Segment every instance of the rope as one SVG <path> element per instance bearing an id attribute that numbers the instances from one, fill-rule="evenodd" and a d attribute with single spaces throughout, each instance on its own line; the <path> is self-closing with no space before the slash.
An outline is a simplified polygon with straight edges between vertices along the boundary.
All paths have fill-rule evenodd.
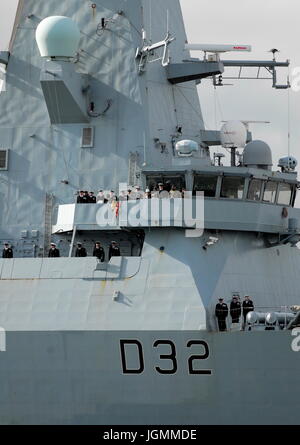
<path id="1" fill-rule="evenodd" d="M 287 93 L 287 106 L 288 108 L 287 113 L 287 117 L 288 123 L 287 121 L 288 136 L 287 134 L 288 140 L 288 156 L 290 156 L 290 143 L 291 137 L 290 130 L 291 132 L 290 124 L 291 120 L 290 122 L 290 88 L 289 86 Z M 290 71 L 289 69 L 288 78 L 288 85 L 289 83 L 290 75 Z"/>

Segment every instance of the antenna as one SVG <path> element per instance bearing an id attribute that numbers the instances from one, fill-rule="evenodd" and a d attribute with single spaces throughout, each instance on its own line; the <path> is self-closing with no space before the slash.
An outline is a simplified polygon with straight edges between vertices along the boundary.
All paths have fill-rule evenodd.
<path id="1" fill-rule="evenodd" d="M 163 48 L 163 55 L 158 59 L 162 61 L 163 68 L 169 64 L 168 47 L 171 42 L 175 40 L 175 38 L 171 37 L 170 33 L 168 32 L 164 40 L 153 44 L 147 44 L 146 34 L 143 28 L 142 32 L 143 42 L 143 48 L 137 48 L 136 53 L 136 59 L 140 59 L 139 64 L 139 74 L 141 74 L 145 71 L 145 67 L 149 57 L 154 51 L 160 48 Z"/>
<path id="2" fill-rule="evenodd" d="M 169 9 L 167 9 L 167 34 L 169 34 Z"/>
<path id="3" fill-rule="evenodd" d="M 277 50 L 279 49 L 273 48 L 268 52 L 271 52 L 273 55 L 273 61 L 276 61 L 276 56 L 275 55 L 281 51 Z"/>
<path id="4" fill-rule="evenodd" d="M 144 131 L 143 135 L 143 139 L 144 155 L 144 161 L 143 166 L 144 168 L 147 164 L 146 163 L 146 135 Z"/>
<path id="5" fill-rule="evenodd" d="M 291 156 L 291 122 L 290 115 L 291 111 L 290 106 L 290 88 L 288 88 L 287 97 L 287 109 L 288 107 L 287 114 L 287 119 L 288 141 L 288 151 L 289 167 L 289 171 L 291 170 L 291 166 L 290 162 Z M 290 85 L 290 71 L 289 69 L 288 78 L 288 85 Z"/>
<path id="6" fill-rule="evenodd" d="M 143 42 L 146 42 L 147 40 L 146 30 L 144 29 L 142 29 L 142 36 Z"/>
<path id="7" fill-rule="evenodd" d="M 245 125 L 247 130 L 249 130 L 249 124 L 269 124 L 272 122 L 268 121 L 251 120 L 240 120 L 240 122 L 241 122 Z M 225 123 L 230 122 L 227 120 L 224 120 L 220 122 Z"/>
<path id="8" fill-rule="evenodd" d="M 150 37 L 150 42 L 152 42 L 152 0 L 149 0 L 149 9 L 150 7 L 149 16 L 149 23 L 150 21 L 149 25 L 150 31 L 149 29 Z"/>
<path id="9" fill-rule="evenodd" d="M 235 52 L 251 52 L 253 48 L 249 45 L 225 45 L 219 44 L 221 45 L 215 44 L 186 44 L 185 47 L 186 50 L 197 51 L 201 51 L 213 53 Z"/>

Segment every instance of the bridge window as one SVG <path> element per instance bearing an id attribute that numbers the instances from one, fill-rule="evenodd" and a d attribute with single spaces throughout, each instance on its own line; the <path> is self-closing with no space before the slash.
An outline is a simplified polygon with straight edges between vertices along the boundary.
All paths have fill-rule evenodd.
<path id="1" fill-rule="evenodd" d="M 265 184 L 264 188 L 263 201 L 265 202 L 274 203 L 275 201 L 278 183 L 277 183 L 273 181 L 267 181 Z"/>
<path id="2" fill-rule="evenodd" d="M 290 205 L 292 196 L 292 184 L 282 183 L 280 184 L 279 184 L 278 203 L 278 204 L 283 205 Z"/>
<path id="3" fill-rule="evenodd" d="M 221 198 L 238 199 L 242 199 L 244 190 L 245 178 L 239 177 L 227 177 L 225 176 L 222 181 L 221 195 L 220 196 Z"/>
<path id="4" fill-rule="evenodd" d="M 150 190 L 151 191 L 157 188 L 158 184 L 161 183 L 164 185 L 166 190 L 170 191 L 172 185 L 174 185 L 178 191 L 179 190 L 185 189 L 186 185 L 185 180 L 185 175 L 183 174 L 150 174 L 152 175 L 147 175 L 147 186 Z"/>
<path id="5" fill-rule="evenodd" d="M 215 197 L 216 195 L 217 182 L 218 178 L 217 176 L 207 175 L 196 175 L 194 179 L 194 188 L 193 193 L 196 194 L 196 192 L 204 192 L 204 196 L 207 197 Z"/>
<path id="6" fill-rule="evenodd" d="M 261 197 L 262 183 L 262 181 L 257 179 L 252 179 L 250 182 L 248 192 L 247 199 L 256 201 L 260 201 Z"/>

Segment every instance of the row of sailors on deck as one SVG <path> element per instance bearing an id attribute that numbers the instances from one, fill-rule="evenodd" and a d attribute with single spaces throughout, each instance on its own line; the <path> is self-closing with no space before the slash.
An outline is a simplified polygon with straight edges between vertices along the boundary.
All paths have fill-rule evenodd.
<path id="1" fill-rule="evenodd" d="M 253 302 L 250 297 L 251 296 L 246 295 L 242 304 L 239 300 L 239 295 L 234 295 L 230 304 L 230 315 L 232 320 L 232 324 L 240 323 L 241 314 L 243 314 L 243 327 L 246 323 L 246 317 L 248 313 L 254 310 L 254 306 Z M 218 323 L 219 331 L 227 331 L 226 320 L 229 312 L 228 307 L 223 298 L 220 297 L 215 309 L 215 315 L 217 319 Z"/>
<path id="2" fill-rule="evenodd" d="M 101 262 L 105 262 L 105 252 L 103 247 L 102 247 L 100 242 L 96 242 L 93 251 L 93 256 L 98 258 Z M 116 241 L 111 241 L 108 254 L 108 261 L 114 256 L 121 256 L 120 249 Z M 78 241 L 77 246 L 75 253 L 75 257 L 87 257 L 88 255 L 86 248 Z M 55 258 L 60 257 L 60 251 L 57 247 L 56 243 L 51 243 L 48 255 L 49 258 Z M 2 258 L 13 258 L 13 249 L 8 243 L 4 243 L 4 248 L 2 254 Z"/>
<path id="3" fill-rule="evenodd" d="M 114 201 L 138 200 L 140 199 L 163 198 L 182 198 L 185 191 L 185 189 L 178 190 L 175 185 L 160 183 L 154 186 L 152 191 L 148 188 L 144 191 L 138 186 L 133 187 L 126 190 L 121 191 L 118 197 L 113 190 L 107 191 L 100 190 L 96 196 L 93 192 L 83 191 L 79 191 L 77 194 L 77 203 L 110 203 Z"/>
<path id="4" fill-rule="evenodd" d="M 105 262 L 105 252 L 103 247 L 102 247 L 100 242 L 96 242 L 93 251 L 93 256 L 98 258 L 101 262 Z M 112 257 L 121 256 L 120 249 L 116 241 L 111 241 L 108 254 L 108 262 Z M 78 241 L 75 253 L 75 257 L 87 257 L 88 255 L 86 248 Z M 51 258 L 60 257 L 60 252 L 55 243 L 51 243 L 51 246 L 48 255 Z"/>

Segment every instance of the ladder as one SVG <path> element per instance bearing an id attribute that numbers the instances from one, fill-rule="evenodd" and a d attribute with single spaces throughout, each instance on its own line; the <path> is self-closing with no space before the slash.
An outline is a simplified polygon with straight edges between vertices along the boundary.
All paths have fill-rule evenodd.
<path id="1" fill-rule="evenodd" d="M 131 152 L 129 156 L 129 160 L 128 179 L 128 184 L 129 186 L 133 186 L 137 184 L 140 185 L 141 170 L 138 163 L 139 159 L 139 153 L 137 152 Z"/>
<path id="2" fill-rule="evenodd" d="M 44 224 L 44 254 L 43 252 L 44 257 L 47 256 L 47 252 L 49 248 L 51 242 L 52 228 L 52 218 L 53 202 L 54 198 L 53 194 L 51 194 L 47 193 L 45 197 L 45 203 Z"/>

